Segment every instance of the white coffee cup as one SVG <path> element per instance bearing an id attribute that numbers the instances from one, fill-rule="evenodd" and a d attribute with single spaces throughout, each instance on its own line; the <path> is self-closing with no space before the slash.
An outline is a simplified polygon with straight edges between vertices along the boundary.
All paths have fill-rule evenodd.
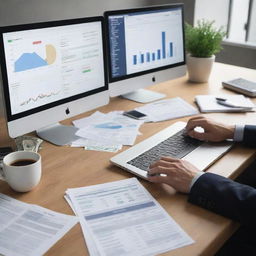
<path id="1" fill-rule="evenodd" d="M 4 157 L 3 162 L 3 172 L 5 181 L 9 184 L 12 189 L 18 192 L 27 192 L 33 189 L 39 182 L 41 178 L 41 155 L 35 152 L 21 151 L 17 151 L 9 154 Z"/>

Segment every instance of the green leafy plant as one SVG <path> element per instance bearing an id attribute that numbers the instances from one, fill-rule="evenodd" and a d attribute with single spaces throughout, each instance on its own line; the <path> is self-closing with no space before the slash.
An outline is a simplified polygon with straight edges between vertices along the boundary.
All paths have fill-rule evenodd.
<path id="1" fill-rule="evenodd" d="M 192 27 L 192 26 L 186 23 L 185 26 L 185 39 L 186 51 L 192 55 L 190 56 L 197 57 L 210 57 L 215 54 L 222 50 L 221 43 L 223 39 L 226 34 L 222 27 L 218 29 L 214 28 L 213 23 L 214 25 L 214 21 L 211 21 L 199 20 L 196 27 Z"/>

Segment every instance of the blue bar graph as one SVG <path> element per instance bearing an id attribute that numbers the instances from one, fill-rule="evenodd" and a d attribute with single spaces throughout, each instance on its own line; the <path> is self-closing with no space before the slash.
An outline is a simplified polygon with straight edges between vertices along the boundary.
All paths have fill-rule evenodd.
<path id="1" fill-rule="evenodd" d="M 144 54 L 142 54 L 140 55 L 141 59 L 141 63 L 144 63 Z"/>
<path id="2" fill-rule="evenodd" d="M 137 55 L 133 55 L 133 64 L 136 65 L 137 63 Z"/>
<path id="3" fill-rule="evenodd" d="M 147 52 L 147 62 L 150 62 L 150 54 L 151 53 Z"/>
<path id="4" fill-rule="evenodd" d="M 133 65 L 136 65 L 145 63 L 149 63 L 155 61 L 164 60 L 162 59 L 172 58 L 174 54 L 173 49 L 173 42 L 167 42 L 166 37 L 166 33 L 167 32 L 163 31 L 159 33 L 160 39 L 161 45 L 159 45 L 159 48 L 152 52 L 148 51 L 148 52 L 141 53 L 144 51 L 142 51 L 137 55 L 133 55 L 132 57 L 132 61 Z"/>
<path id="5" fill-rule="evenodd" d="M 161 58 L 161 50 L 159 48 L 157 51 L 157 59 L 160 60 Z"/>
<path id="6" fill-rule="evenodd" d="M 169 47 L 170 53 L 170 57 L 174 56 L 173 55 L 173 44 L 174 43 L 170 42 Z"/>
<path id="7" fill-rule="evenodd" d="M 162 56 L 164 60 L 166 57 L 166 41 L 165 32 L 162 32 Z"/>
<path id="8" fill-rule="evenodd" d="M 152 53 L 152 61 L 155 61 L 155 53 Z"/>

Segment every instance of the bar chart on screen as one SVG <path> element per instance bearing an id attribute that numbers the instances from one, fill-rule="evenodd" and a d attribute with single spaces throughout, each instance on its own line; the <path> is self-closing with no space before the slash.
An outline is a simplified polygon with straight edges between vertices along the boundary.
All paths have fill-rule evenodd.
<path id="1" fill-rule="evenodd" d="M 152 52 L 145 52 L 147 53 L 140 52 L 140 54 L 138 55 L 133 55 L 133 65 L 137 65 L 140 64 L 153 62 L 160 61 L 164 59 L 173 57 L 173 42 L 169 42 L 168 45 L 168 50 L 166 50 L 166 33 L 164 30 L 161 34 L 161 43 L 160 47 L 156 50 Z"/>
<path id="2" fill-rule="evenodd" d="M 180 35 L 182 34 L 180 30 L 182 27 L 175 23 L 182 22 L 176 18 L 177 13 L 173 11 L 171 12 L 163 12 L 163 14 L 156 17 L 154 13 L 150 15 L 131 16 L 127 16 L 124 21 L 126 32 L 126 64 L 128 73 L 132 73 L 145 70 L 149 68 L 153 68 L 166 65 L 170 65 L 180 60 L 183 55 L 182 39 Z M 174 23 L 175 29 L 170 29 L 170 22 Z M 160 26 L 161 30 L 158 30 Z"/>

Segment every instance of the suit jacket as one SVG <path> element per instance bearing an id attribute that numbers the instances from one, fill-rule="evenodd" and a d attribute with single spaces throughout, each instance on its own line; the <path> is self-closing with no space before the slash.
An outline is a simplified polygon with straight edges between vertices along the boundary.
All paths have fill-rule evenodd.
<path id="1" fill-rule="evenodd" d="M 209 173 L 205 173 L 199 177 L 192 187 L 189 196 L 188 201 L 195 204 L 212 211 L 216 213 L 224 216 L 238 221 L 243 224 L 256 227 L 256 190 L 252 187 L 236 182 L 224 177 L 215 174 Z M 256 126 L 247 125 L 246 127 L 245 125 L 243 144 L 250 146 L 256 147 Z M 255 174 L 256 176 L 256 169 Z"/>
<path id="2" fill-rule="evenodd" d="M 254 125 L 246 125 L 244 129 L 244 133 L 243 144 L 244 144 L 251 147 L 256 147 L 256 126 Z"/>

